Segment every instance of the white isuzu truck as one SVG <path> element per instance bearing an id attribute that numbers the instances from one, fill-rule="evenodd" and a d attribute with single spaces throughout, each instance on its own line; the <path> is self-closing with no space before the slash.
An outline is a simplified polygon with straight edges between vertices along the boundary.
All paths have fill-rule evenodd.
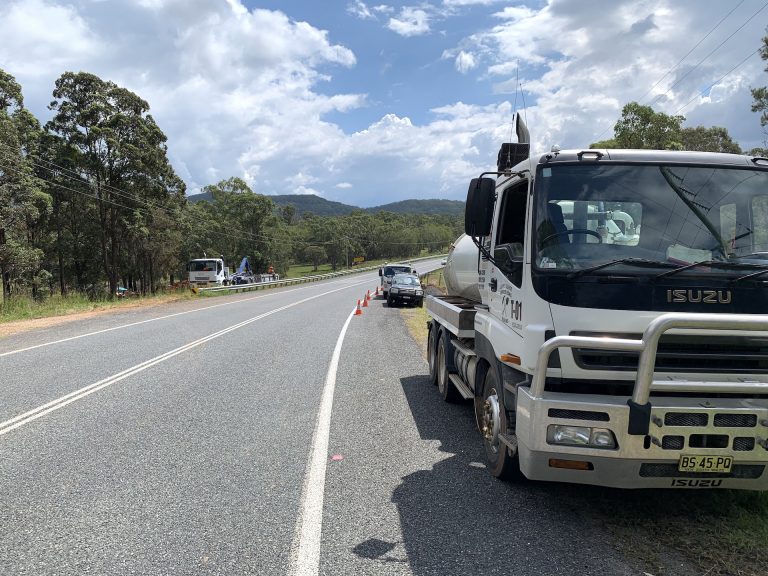
<path id="1" fill-rule="evenodd" d="M 491 474 L 626 488 L 710 488 L 768 490 L 768 160 L 728 154 L 637 150 L 558 150 L 530 159 L 527 128 L 517 119 L 518 143 L 502 144 L 496 170 L 471 181 L 467 198 L 464 232 L 448 255 L 445 271 L 448 296 L 428 296 L 430 376 L 445 400 L 472 399 Z"/>
<path id="2" fill-rule="evenodd" d="M 204 258 L 190 260 L 187 265 L 188 275 L 188 279 L 191 286 L 196 287 L 221 286 L 229 284 L 229 268 L 225 266 L 223 257 L 215 258 L 209 258 Z"/>

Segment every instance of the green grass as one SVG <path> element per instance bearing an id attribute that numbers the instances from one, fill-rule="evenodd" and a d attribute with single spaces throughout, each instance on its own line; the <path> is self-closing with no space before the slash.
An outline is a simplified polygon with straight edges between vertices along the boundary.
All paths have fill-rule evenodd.
<path id="1" fill-rule="evenodd" d="M 295 278 L 328 273 L 333 272 L 330 264 L 323 264 L 318 266 L 318 270 L 315 272 L 313 264 L 296 264 L 290 266 L 288 273 L 283 278 Z M 409 258 L 402 258 L 401 260 L 393 259 L 386 260 L 384 259 L 365 261 L 356 266 L 349 268 L 352 270 L 358 268 L 363 268 L 382 265 L 386 262 L 397 262 L 402 261 L 407 262 Z M 347 266 L 340 266 L 337 271 L 345 270 Z M 412 256 L 411 258 L 429 256 L 429 254 L 423 254 L 420 256 Z M 414 263 L 414 265 L 418 271 L 418 262 Z"/>
<path id="2" fill-rule="evenodd" d="M 37 301 L 28 296 L 20 295 L 0 302 L 0 323 L 47 317 L 60 316 L 80 312 L 84 312 L 109 308 L 118 308 L 138 303 L 155 303 L 190 298 L 189 290 L 183 290 L 177 292 L 161 293 L 154 296 L 134 297 L 112 300 L 103 299 L 91 300 L 84 294 L 75 292 L 66 296 L 56 295 L 51 296 L 41 301 Z"/>
<path id="3" fill-rule="evenodd" d="M 729 490 L 695 491 L 660 490 L 624 491 L 567 486 L 560 496 L 574 507 L 584 510 L 611 533 L 615 543 L 627 556 L 634 557 L 648 572 L 656 574 L 675 574 L 665 562 L 665 549 L 671 549 L 686 558 L 704 574 L 712 576 L 763 576 L 768 573 L 768 550 L 765 545 L 768 540 L 768 493 Z"/>

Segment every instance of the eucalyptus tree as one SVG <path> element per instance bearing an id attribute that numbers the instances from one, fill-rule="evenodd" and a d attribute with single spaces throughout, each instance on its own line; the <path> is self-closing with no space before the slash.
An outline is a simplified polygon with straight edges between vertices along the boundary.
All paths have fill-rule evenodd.
<path id="1" fill-rule="evenodd" d="M 97 207 L 98 229 L 98 257 L 109 286 L 109 293 L 114 294 L 121 277 L 128 268 L 139 268 L 143 277 L 148 266 L 151 275 L 153 262 L 146 231 L 153 228 L 155 210 L 175 210 L 183 203 L 184 185 L 174 173 L 167 159 L 166 137 L 149 113 L 149 104 L 133 92 L 89 73 L 66 72 L 56 81 L 50 108 L 55 114 L 45 128 L 62 138 L 74 162 L 78 176 L 88 183 L 90 194 Z M 136 257 L 137 243 L 145 248 L 145 261 L 137 266 Z"/>
<path id="2" fill-rule="evenodd" d="M 21 87 L 12 75 L 0 69 L 0 277 L 3 299 L 11 296 L 13 282 L 23 283 L 25 279 L 35 288 L 41 277 L 42 271 L 38 269 L 44 253 L 36 244 L 40 232 L 38 225 L 41 216 L 49 210 L 50 199 L 41 187 L 42 182 L 35 176 L 34 159 L 41 135 L 40 123 L 24 108 Z"/>

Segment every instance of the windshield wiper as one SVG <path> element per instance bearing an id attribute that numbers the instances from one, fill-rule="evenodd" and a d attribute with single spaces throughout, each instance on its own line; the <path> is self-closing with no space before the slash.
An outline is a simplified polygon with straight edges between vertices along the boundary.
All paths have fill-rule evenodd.
<path id="1" fill-rule="evenodd" d="M 619 264 L 627 264 L 641 266 L 670 266 L 674 265 L 668 262 L 651 260 L 639 258 L 624 258 L 610 261 L 590 267 L 578 270 L 568 274 L 566 277 L 569 279 L 575 278 L 598 270 Z"/>
<path id="2" fill-rule="evenodd" d="M 761 267 L 757 265 L 746 263 L 730 261 L 717 261 L 709 260 L 707 261 L 702 261 L 680 266 L 674 269 L 659 274 L 654 277 L 654 280 L 657 279 L 668 276 L 690 269 L 701 266 L 720 267 L 728 268 L 729 267 L 746 267 L 754 269 L 761 268 L 761 272 L 768 272 L 768 268 Z M 735 279 L 734 281 L 753 276 L 752 274 Z"/>
<path id="3" fill-rule="evenodd" d="M 684 179 L 677 175 L 669 168 L 665 166 L 660 166 L 659 169 L 662 175 L 676 194 L 696 216 L 718 242 L 718 247 L 724 256 L 728 255 L 726 244 L 718 230 L 702 211 L 699 204 L 689 199 L 687 195 L 695 196 L 695 194 L 685 188 L 682 184 Z M 680 183 L 676 183 L 674 179 L 678 179 Z M 704 207 L 708 212 L 710 208 Z"/>
<path id="4" fill-rule="evenodd" d="M 755 278 L 763 274 L 768 273 L 768 267 L 764 267 L 756 272 L 739 277 L 731 280 L 731 283 L 737 283 L 743 280 L 752 279 L 750 278 Z"/>

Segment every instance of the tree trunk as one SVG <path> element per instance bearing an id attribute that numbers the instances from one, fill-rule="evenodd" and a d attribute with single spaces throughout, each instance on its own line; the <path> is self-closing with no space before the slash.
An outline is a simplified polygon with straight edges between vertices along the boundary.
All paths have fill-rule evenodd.
<path id="1" fill-rule="evenodd" d="M 155 287 L 154 271 L 153 262 L 151 255 L 148 260 L 149 268 L 149 282 L 150 292 L 153 296 L 156 292 Z"/>
<path id="2" fill-rule="evenodd" d="M 6 302 L 10 297 L 10 274 L 11 273 L 7 272 L 5 262 L 0 263 L 0 281 L 2 284 L 2 289 L 3 301 Z M 0 227 L 0 248 L 6 244 L 6 237 L 5 230 Z"/>
<path id="3" fill-rule="evenodd" d="M 66 293 L 66 286 L 64 278 L 63 253 L 62 244 L 62 228 L 60 214 L 60 201 L 57 194 L 54 195 L 54 205 L 53 205 L 55 221 L 56 221 L 57 247 L 57 252 L 58 270 L 60 294 L 65 297 Z"/>

